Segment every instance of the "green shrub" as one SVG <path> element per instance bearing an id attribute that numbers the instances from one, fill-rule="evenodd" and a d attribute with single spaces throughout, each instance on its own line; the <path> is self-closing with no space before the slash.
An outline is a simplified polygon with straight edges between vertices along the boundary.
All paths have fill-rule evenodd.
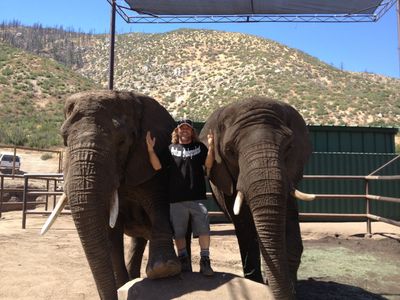
<path id="1" fill-rule="evenodd" d="M 8 83 L 7 78 L 3 76 L 0 76 L 0 84 L 4 84 L 4 85 Z"/>
<path id="2" fill-rule="evenodd" d="M 5 76 L 9 76 L 13 74 L 13 73 L 12 69 L 11 69 L 7 67 L 8 68 L 5 68 L 2 72 L 3 75 Z"/>
<path id="3" fill-rule="evenodd" d="M 53 155 L 50 153 L 45 153 L 41 155 L 41 160 L 47 160 L 53 158 Z"/>
<path id="4" fill-rule="evenodd" d="M 27 140 L 27 137 L 23 130 L 18 126 L 12 126 L 10 123 L 9 127 L 5 128 L 0 128 L 3 133 L 1 136 L 1 142 L 5 144 L 10 144 L 18 146 L 22 146 L 26 144 Z"/>

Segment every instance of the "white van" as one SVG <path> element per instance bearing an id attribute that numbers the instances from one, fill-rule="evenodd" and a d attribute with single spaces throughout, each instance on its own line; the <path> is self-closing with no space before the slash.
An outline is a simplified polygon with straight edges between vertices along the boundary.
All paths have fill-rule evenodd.
<path id="1" fill-rule="evenodd" d="M 0 169 L 3 170 L 13 170 L 14 156 L 13 154 L 0 154 Z M 16 155 L 15 158 L 15 170 L 19 170 L 21 161 L 19 156 Z"/>

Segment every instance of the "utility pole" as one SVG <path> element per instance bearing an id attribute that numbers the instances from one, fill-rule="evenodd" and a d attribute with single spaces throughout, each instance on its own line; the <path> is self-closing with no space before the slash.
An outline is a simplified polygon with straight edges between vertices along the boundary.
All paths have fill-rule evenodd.
<path id="1" fill-rule="evenodd" d="M 397 23 L 398 41 L 398 58 L 399 74 L 399 78 L 400 76 L 400 0 L 397 0 Z"/>
<path id="2" fill-rule="evenodd" d="M 115 27 L 116 7 L 116 0 L 112 0 L 111 17 L 110 32 L 111 30 L 110 43 L 110 50 L 109 71 L 109 81 L 108 86 L 109 90 L 113 90 L 114 82 L 114 56 L 115 36 Z"/>

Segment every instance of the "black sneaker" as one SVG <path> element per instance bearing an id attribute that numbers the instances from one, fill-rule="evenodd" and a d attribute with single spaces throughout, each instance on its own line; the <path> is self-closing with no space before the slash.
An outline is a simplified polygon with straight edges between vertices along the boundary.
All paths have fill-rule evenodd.
<path id="1" fill-rule="evenodd" d="M 212 270 L 210 263 L 210 260 L 208 256 L 202 256 L 200 262 L 200 273 L 201 273 L 205 276 L 213 276 L 214 274 L 213 268 Z"/>
<path id="2" fill-rule="evenodd" d="M 187 256 L 179 256 L 179 258 L 181 265 L 181 272 L 192 272 L 192 267 L 191 262 L 189 256 L 185 255 Z"/>

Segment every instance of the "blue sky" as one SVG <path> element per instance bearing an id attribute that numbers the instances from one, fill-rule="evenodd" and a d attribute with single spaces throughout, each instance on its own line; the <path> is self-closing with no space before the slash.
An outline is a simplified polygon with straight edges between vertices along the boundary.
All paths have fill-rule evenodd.
<path id="1" fill-rule="evenodd" d="M 393 6 L 377 23 L 338 23 L 334 24 L 286 23 L 229 24 L 172 24 L 168 25 L 136 24 L 128 24 L 117 15 L 117 32 L 121 33 L 132 32 L 143 32 L 147 33 L 164 32 L 181 28 L 203 28 L 252 34 L 276 41 L 290 47 L 298 49 L 336 67 L 351 71 L 366 71 L 393 77 L 400 78 L 396 6 Z M 106 0 L 35 0 L 0 0 L 0 21 L 20 20 L 25 26 L 40 23 L 45 26 L 55 26 L 72 27 L 87 32 L 91 30 L 97 33 L 109 32 L 110 22 L 110 6 Z"/>

